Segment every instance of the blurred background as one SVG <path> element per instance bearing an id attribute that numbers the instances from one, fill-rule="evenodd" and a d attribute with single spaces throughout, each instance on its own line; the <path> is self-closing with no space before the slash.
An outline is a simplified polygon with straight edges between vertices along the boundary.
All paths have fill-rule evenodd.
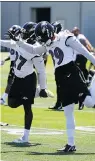
<path id="1" fill-rule="evenodd" d="M 15 24 L 20 25 L 22 26 L 25 22 L 29 21 L 33 21 L 38 22 L 42 20 L 46 20 L 50 22 L 52 22 L 56 20 L 60 20 L 64 27 L 64 29 L 66 29 L 73 30 L 71 29 L 75 26 L 78 26 L 83 34 L 87 37 L 94 47 L 95 45 L 95 2 L 35 2 L 18 2 L 20 1 L 9 2 L 5 1 L 7 2 L 1 2 L 1 38 L 4 39 L 4 34 L 7 30 L 10 27 Z"/>

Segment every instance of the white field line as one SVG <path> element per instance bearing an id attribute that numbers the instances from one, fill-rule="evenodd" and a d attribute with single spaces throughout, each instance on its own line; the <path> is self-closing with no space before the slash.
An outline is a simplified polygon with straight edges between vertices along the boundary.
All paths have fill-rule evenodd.
<path id="1" fill-rule="evenodd" d="M 46 128 L 42 128 L 32 127 L 31 132 L 30 130 L 30 134 L 35 135 L 62 135 L 67 132 L 66 131 L 66 130 L 51 129 Z M 7 133 L 12 134 L 18 135 L 23 134 L 24 129 L 19 129 L 19 128 L 18 126 L 14 125 L 13 125 L 9 127 L 8 126 L 0 128 L 0 130 L 6 131 Z M 76 131 L 77 130 L 76 132 L 81 132 L 79 133 L 86 134 L 94 134 L 95 136 L 95 126 L 78 126 L 80 127 L 76 127 Z M 18 127 L 18 128 L 11 128 L 12 126 L 17 127 Z"/>
<path id="2" fill-rule="evenodd" d="M 82 130 L 80 129 L 84 130 L 82 129 L 89 129 L 87 130 L 91 129 L 94 129 L 95 131 L 95 126 L 76 126 L 76 130 Z M 65 130 L 54 129 L 44 128 L 33 127 L 30 129 L 34 129 L 38 130 L 36 129 L 40 130 L 38 129 L 43 130 L 56 131 L 64 132 Z M 16 125 L 12 125 L 14 124 L 7 126 L 7 127 L 11 126 L 9 127 L 14 127 L 23 128 L 23 126 L 19 126 L 19 127 Z"/>

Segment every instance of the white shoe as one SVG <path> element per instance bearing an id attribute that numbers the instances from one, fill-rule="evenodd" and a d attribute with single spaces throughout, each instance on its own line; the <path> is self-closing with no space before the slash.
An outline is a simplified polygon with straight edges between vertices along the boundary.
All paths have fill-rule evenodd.
<path id="1" fill-rule="evenodd" d="M 28 140 L 24 140 L 23 138 L 18 138 L 20 139 L 15 139 L 15 140 L 11 142 L 15 143 L 29 143 Z"/>

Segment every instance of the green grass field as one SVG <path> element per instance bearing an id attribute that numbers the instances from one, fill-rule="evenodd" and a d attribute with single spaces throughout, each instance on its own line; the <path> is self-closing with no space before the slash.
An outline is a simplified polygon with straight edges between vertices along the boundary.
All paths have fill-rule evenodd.
<path id="1" fill-rule="evenodd" d="M 65 128 L 65 123 L 64 112 L 62 111 L 51 111 L 47 108 L 51 105 L 55 103 L 56 97 L 55 80 L 54 82 L 53 67 L 52 62 L 50 57 L 49 56 L 48 63 L 46 69 L 47 77 L 47 81 L 48 89 L 50 89 L 53 93 L 54 91 L 55 96 L 54 98 L 50 98 L 44 99 L 39 98 L 35 99 L 35 103 L 33 107 L 34 118 L 29 139 L 31 143 L 30 145 L 13 144 L 12 141 L 17 138 L 18 138 L 22 135 L 23 129 L 24 112 L 22 106 L 16 109 L 12 109 L 7 106 L 1 106 L 1 122 L 5 122 L 9 124 L 9 126 L 2 126 L 1 129 L 1 160 L 4 161 L 95 161 L 95 109 L 85 107 L 82 111 L 77 110 L 78 106 L 75 107 L 75 112 L 76 128 L 75 139 L 77 150 L 75 153 L 71 154 L 66 154 L 57 152 L 57 148 L 58 149 L 64 146 L 67 142 L 67 140 Z M 9 69 L 9 62 L 6 62 L 5 65 L 0 67 L 0 71 L 2 76 L 1 79 L 1 95 L 2 95 L 5 89 L 6 85 L 7 77 Z M 2 59 L 7 56 L 7 53 L 2 53 L 2 56 L 1 54 Z"/>

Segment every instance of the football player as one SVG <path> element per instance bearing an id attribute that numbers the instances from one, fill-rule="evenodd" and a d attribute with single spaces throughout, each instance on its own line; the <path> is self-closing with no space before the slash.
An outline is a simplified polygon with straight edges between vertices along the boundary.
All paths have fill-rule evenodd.
<path id="1" fill-rule="evenodd" d="M 40 55 L 37 53 L 35 55 L 26 51 L 15 42 L 18 39 L 19 35 L 17 37 L 10 31 L 8 31 L 8 33 L 10 37 L 10 39 L 12 39 L 15 41 L 6 40 L 1 40 L 1 44 L 2 46 L 10 48 L 16 51 L 16 56 L 14 66 L 14 77 L 11 86 L 8 96 L 8 106 L 10 106 L 12 108 L 16 108 L 21 105 L 25 106 L 24 107 L 25 116 L 24 121 L 24 133 L 22 137 L 13 141 L 15 143 L 24 143 L 28 142 L 29 136 L 29 134 L 33 118 L 32 105 L 33 103 L 34 105 L 34 99 L 36 91 L 36 85 L 37 83 L 35 70 L 33 66 L 34 65 L 38 72 L 39 78 L 40 90 L 40 94 L 39 92 L 40 97 L 48 97 L 48 92 L 44 89 L 46 89 L 46 77 L 44 63 L 42 56 L 38 56 Z M 34 48 L 38 46 L 39 48 L 39 43 L 37 43 L 36 44 L 34 31 L 36 23 L 32 22 L 27 22 L 29 23 L 24 24 L 20 34 L 23 40 L 30 44 L 31 44 L 35 47 Z"/>
<path id="2" fill-rule="evenodd" d="M 60 86 L 58 80 L 57 82 L 55 77 L 56 87 L 57 100 L 54 106 L 50 107 L 49 108 L 49 109 L 56 110 L 62 110 L 62 105 L 60 95 Z M 58 34 L 60 31 L 63 31 L 63 27 L 61 23 L 57 21 L 53 22 L 52 24 L 54 28 L 54 32 Z"/>
<path id="3" fill-rule="evenodd" d="M 87 83 L 88 85 L 88 73 L 89 75 L 87 68 L 86 67 L 87 61 L 88 61 L 86 57 L 85 57 L 79 53 L 77 51 L 76 58 L 75 63 L 76 63 L 79 68 L 80 68 L 83 73 L 85 80 Z M 85 46 L 89 52 L 94 52 L 93 48 L 89 41 L 88 40 L 84 35 L 80 33 L 80 29 L 78 27 L 74 27 L 72 31 L 72 32 L 77 38 L 81 43 L 81 44 Z M 82 104 L 81 106 L 81 101 L 79 101 L 79 110 L 82 110 L 84 106 Z"/>
<path id="4" fill-rule="evenodd" d="M 76 151 L 75 143 L 74 138 L 75 129 L 74 112 L 74 104 L 78 101 L 80 94 L 83 99 L 84 105 L 85 103 L 87 107 L 93 107 L 94 103 L 90 93 L 85 83 L 82 78 L 81 73 L 79 69 L 74 62 L 73 51 L 74 49 L 83 55 L 88 59 L 95 65 L 95 57 L 78 41 L 74 35 L 67 30 L 65 30 L 65 31 L 55 35 L 53 27 L 50 23 L 46 21 L 42 21 L 37 24 L 35 29 L 35 33 L 37 41 L 42 45 L 38 47 L 35 47 L 24 42 L 20 40 L 17 43 L 17 44 L 31 54 L 40 53 L 38 54 L 44 53 L 48 51 L 51 54 L 54 61 L 55 67 L 55 77 L 58 82 L 59 80 L 60 88 L 60 94 L 62 105 L 64 108 L 64 113 L 66 118 L 66 122 L 68 142 L 64 148 L 58 150 L 65 152 L 72 152 Z"/>
<path id="5" fill-rule="evenodd" d="M 6 61 L 10 61 L 9 60 L 11 61 L 10 66 L 10 70 L 8 76 L 7 85 L 5 91 L 5 92 L 0 99 L 0 104 L 5 105 L 7 105 L 6 101 L 8 97 L 9 90 L 11 85 L 14 74 L 14 63 L 16 56 L 15 52 L 17 52 L 12 49 L 10 49 L 9 56 L 3 60 L 1 61 L 1 65 L 4 65 Z M 16 34 L 16 36 L 20 33 L 21 27 L 18 25 L 13 25 L 10 29 L 9 27 L 9 30 L 12 34 Z M 7 36 L 7 38 L 9 38 L 7 34 L 7 32 L 5 36 Z"/>
<path id="6" fill-rule="evenodd" d="M 94 74 L 93 78 L 92 79 L 89 89 L 90 90 L 91 94 L 93 93 L 92 97 L 95 104 L 95 73 Z M 95 105 L 94 108 L 95 108 Z M 94 71 L 95 72 L 95 71 Z"/>
<path id="7" fill-rule="evenodd" d="M 80 31 L 78 27 L 74 27 L 72 31 L 73 34 L 74 32 L 74 34 L 77 38 L 82 44 L 83 45 L 86 47 L 89 52 L 94 52 L 94 50 L 92 46 L 88 40 L 84 35 L 80 33 Z M 77 53 L 76 61 L 75 61 L 78 66 L 79 66 L 82 71 L 84 75 L 86 80 L 87 80 L 88 76 L 88 72 L 86 68 L 87 58 L 86 58 L 79 53 Z"/>

